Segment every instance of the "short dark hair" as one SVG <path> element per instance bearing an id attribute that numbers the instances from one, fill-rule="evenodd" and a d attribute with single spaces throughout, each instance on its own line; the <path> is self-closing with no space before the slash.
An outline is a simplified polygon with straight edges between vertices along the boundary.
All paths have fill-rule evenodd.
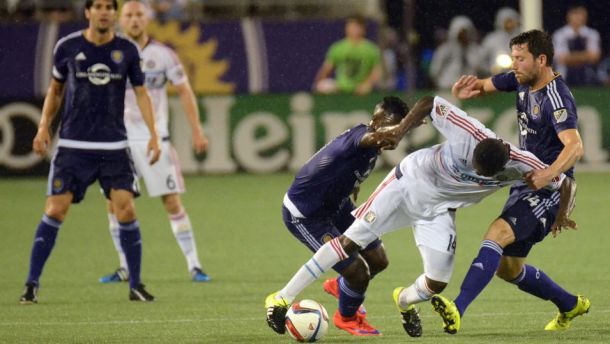
<path id="1" fill-rule="evenodd" d="M 492 176 L 503 170 L 509 158 L 509 150 L 501 139 L 486 138 L 479 142 L 475 148 L 473 156 L 473 161 L 475 161 L 480 168 L 479 173 L 485 176 Z"/>
<path id="2" fill-rule="evenodd" d="M 366 18 L 363 16 L 359 14 L 353 14 L 349 16 L 348 16 L 346 20 L 347 22 L 352 21 L 357 23 L 361 26 L 365 28 L 366 28 Z"/>
<path id="3" fill-rule="evenodd" d="M 383 98 L 381 105 L 385 113 L 393 117 L 395 121 L 399 122 L 403 118 L 405 117 L 410 110 L 408 105 L 404 101 L 397 97 L 393 96 L 387 96 Z"/>
<path id="4" fill-rule="evenodd" d="M 554 54 L 554 48 L 551 36 L 546 32 L 538 30 L 531 30 L 522 33 L 512 38 L 510 42 L 510 46 L 511 48 L 515 45 L 527 44 L 529 50 L 535 58 L 543 54 L 547 57 L 546 65 L 551 66 L 553 62 Z"/>
<path id="5" fill-rule="evenodd" d="M 85 9 L 89 9 L 88 10 L 92 7 L 95 0 L 86 0 L 85 3 Z M 118 10 L 118 1 L 116 0 L 112 0 L 113 8 L 116 10 Z"/>

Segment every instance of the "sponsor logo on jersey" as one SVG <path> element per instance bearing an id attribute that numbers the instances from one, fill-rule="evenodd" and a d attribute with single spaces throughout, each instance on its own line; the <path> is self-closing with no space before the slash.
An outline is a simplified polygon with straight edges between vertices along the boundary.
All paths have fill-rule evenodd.
<path id="1" fill-rule="evenodd" d="M 117 64 L 121 63 L 123 61 L 124 55 L 122 51 L 118 50 L 113 50 L 111 53 L 111 59 Z"/>
<path id="2" fill-rule="evenodd" d="M 563 109 L 560 109 L 553 112 L 553 115 L 557 122 L 559 123 L 564 122 L 567 118 L 567 111 L 564 107 Z"/>
<path id="3" fill-rule="evenodd" d="M 112 80 L 122 79 L 122 75 L 118 73 L 111 73 L 111 69 L 106 65 L 101 63 L 97 63 L 89 67 L 86 72 L 77 72 L 76 75 L 77 78 L 88 78 L 91 83 L 95 85 L 104 85 L 108 83 Z"/>
<path id="4" fill-rule="evenodd" d="M 365 214 L 364 218 L 365 222 L 369 223 L 370 224 L 374 222 L 376 220 L 377 216 L 373 211 L 369 211 Z"/>

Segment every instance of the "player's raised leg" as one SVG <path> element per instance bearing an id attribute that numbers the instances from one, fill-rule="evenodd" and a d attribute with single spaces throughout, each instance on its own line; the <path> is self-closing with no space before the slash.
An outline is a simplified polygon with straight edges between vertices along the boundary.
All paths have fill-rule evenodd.
<path id="1" fill-rule="evenodd" d="M 23 304 L 28 304 L 37 303 L 37 293 L 39 285 L 39 280 L 45 264 L 53 249 L 58 232 L 71 204 L 73 196 L 70 192 L 64 194 L 48 196 L 46 201 L 44 214 L 37 228 L 33 244 L 31 253 L 29 273 L 25 285 L 25 289 L 19 301 Z"/>
<path id="2" fill-rule="evenodd" d="M 182 205 L 180 194 L 175 193 L 162 196 L 162 201 L 169 216 L 172 231 L 180 248 L 184 255 L 187 262 L 188 269 L 194 282 L 208 282 L 210 278 L 203 270 L 199 259 L 195 240 L 191 222 L 189 217 L 186 211 Z"/>

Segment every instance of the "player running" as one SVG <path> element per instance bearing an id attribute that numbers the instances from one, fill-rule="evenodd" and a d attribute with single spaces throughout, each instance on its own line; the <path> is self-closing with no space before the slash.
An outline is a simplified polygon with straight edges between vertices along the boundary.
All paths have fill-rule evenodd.
<path id="1" fill-rule="evenodd" d="M 409 109 L 403 101 L 395 97 L 387 97 L 375 107 L 372 119 L 368 125 L 360 124 L 339 135 L 317 152 L 301 169 L 284 197 L 282 211 L 284 223 L 290 232 L 313 252 L 317 250 L 326 242 L 341 235 L 355 220 L 351 214 L 355 207 L 349 195 L 357 196 L 359 186 L 370 174 L 382 149 L 393 149 L 409 128 L 415 125 L 404 119 Z M 380 335 L 365 319 L 364 309 L 359 310 L 368 279 L 364 271 L 370 268 L 370 274 L 375 275 L 387 267 L 387 258 L 380 240 L 376 240 L 358 250 L 333 267 L 342 276 L 324 282 L 324 289 L 339 299 L 339 307 L 333 318 L 336 326 L 354 335 Z M 285 307 L 269 314 L 268 323 L 275 332 L 284 333 L 283 319 L 279 326 L 275 319 L 284 317 Z"/>
<path id="2" fill-rule="evenodd" d="M 123 31 L 142 48 L 143 70 L 146 76 L 146 87 L 152 98 L 155 117 L 155 125 L 161 139 L 161 156 L 159 162 L 152 166 L 147 163 L 146 152 L 146 144 L 150 136 L 138 107 L 134 91 L 128 88 L 125 100 L 125 123 L 131 151 L 138 176 L 143 177 L 150 197 L 160 196 L 169 218 L 172 231 L 186 259 L 188 270 L 193 282 L 205 282 L 211 279 L 203 270 L 199 258 L 190 219 L 182 205 L 180 194 L 186 191 L 177 155 L 169 140 L 168 119 L 168 103 L 166 86 L 168 79 L 175 86 L 192 129 L 193 144 L 195 152 L 200 153 L 204 152 L 208 143 L 199 120 L 199 112 L 196 100 L 180 61 L 172 49 L 148 37 L 146 30 L 149 18 L 148 14 L 150 10 L 143 2 L 129 1 L 122 5 L 120 23 Z M 119 254 L 120 266 L 116 271 L 99 279 L 103 283 L 126 281 L 129 275 L 124 253 L 122 250 L 119 236 L 118 223 L 111 204 L 109 202 L 109 227 L 115 248 Z"/>
<path id="3" fill-rule="evenodd" d="M 32 146 L 39 155 L 45 155 L 50 144 L 49 128 L 66 94 L 66 99 L 60 123 L 58 148 L 52 160 L 48 180 L 47 197 L 44 214 L 36 233 L 32 249 L 29 272 L 24 292 L 20 300 L 22 304 L 36 303 L 40 276 L 54 245 L 59 229 L 67 214 L 71 203 L 79 203 L 84 197 L 88 186 L 98 180 L 105 195 L 110 201 L 117 217 L 121 244 L 126 256 L 126 264 L 131 272 L 129 280 L 129 299 L 137 301 L 153 301 L 154 297 L 147 292 L 140 280 L 141 259 L 142 251 L 139 225 L 135 213 L 133 198 L 138 195 L 137 182 L 129 150 L 123 116 L 126 83 L 130 82 L 150 135 L 146 149 L 151 164 L 157 161 L 160 155 L 157 133 L 154 126 L 151 101 L 144 86 L 144 76 L 140 68 L 140 55 L 138 47 L 131 41 L 117 34 L 113 30 L 117 7 L 117 0 L 86 0 L 84 13 L 89 21 L 89 28 L 71 34 L 58 41 L 54 50 L 54 60 L 53 75 L 44 104 L 40 124 Z"/>
<path id="4" fill-rule="evenodd" d="M 520 148 L 530 151 L 548 166 L 538 167 L 528 176 L 532 190 L 520 183 L 511 188 L 509 197 L 500 216 L 489 227 L 477 256 L 474 260 L 461 286 L 460 294 L 453 302 L 439 295 L 432 299 L 434 307 L 444 320 L 444 330 L 452 335 L 459 330 L 461 319 L 467 307 L 493 278 L 494 273 L 504 280 L 517 285 L 519 289 L 544 300 L 550 300 L 559 308 L 559 314 L 545 326 L 545 330 L 563 330 L 568 328 L 575 317 L 587 313 L 591 303 L 586 297 L 573 295 L 559 286 L 539 268 L 526 264 L 526 258 L 534 244 L 543 240 L 550 231 L 557 235 L 551 225 L 561 212 L 558 194 L 542 187 L 562 173 L 566 174 L 569 180 L 573 179 L 573 164 L 583 156 L 583 146 L 577 127 L 577 117 L 575 101 L 564 80 L 552 70 L 554 49 L 551 39 L 547 33 L 537 30 L 532 30 L 514 37 L 510 43 L 513 59 L 512 72 L 501 74 L 482 80 L 472 76 L 463 76 L 452 88 L 453 95 L 461 99 L 466 99 L 498 91 L 517 92 L 516 102 L 520 131 Z"/>
<path id="5" fill-rule="evenodd" d="M 533 154 L 523 151 L 497 138 L 493 132 L 461 110 L 440 97 L 424 97 L 414 107 L 406 120 L 412 123 L 420 123 L 427 116 L 448 141 L 429 148 L 421 149 L 405 157 L 397 167 L 391 171 L 366 202 L 353 212 L 356 221 L 339 237 L 331 240 L 319 248 L 312 258 L 299 270 L 282 290 L 267 297 L 268 321 L 279 327 L 284 325 L 282 316 L 286 311 L 288 306 L 305 287 L 317 279 L 331 267 L 343 261 L 352 254 L 376 241 L 384 234 L 405 227 L 412 226 L 415 239 L 423 261 L 424 272 L 407 288 L 399 287 L 394 290 L 393 296 L 402 318 L 404 328 L 409 336 L 418 337 L 422 335 L 420 318 L 414 304 L 427 300 L 445 288 L 453 271 L 456 242 L 455 209 L 475 204 L 504 186 L 516 183 L 524 185 L 522 174 L 545 166 Z M 549 189 L 558 190 L 565 179 L 568 183 L 562 189 L 569 191 L 569 179 L 562 174 L 549 184 Z M 369 281 L 370 275 L 364 266 L 361 272 Z M 565 192 L 563 197 L 574 198 L 570 192 Z M 567 210 L 561 215 L 567 218 Z"/>

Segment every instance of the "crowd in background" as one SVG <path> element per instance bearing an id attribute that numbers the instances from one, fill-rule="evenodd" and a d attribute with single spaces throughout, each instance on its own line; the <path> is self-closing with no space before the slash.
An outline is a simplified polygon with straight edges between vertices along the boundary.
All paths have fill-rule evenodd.
<path id="1" fill-rule="evenodd" d="M 335 92 L 369 93 L 374 88 L 388 90 L 405 90 L 410 86 L 406 81 L 409 77 L 418 79 L 414 87 L 448 89 L 460 75 L 470 74 L 482 77 L 510 70 L 511 61 L 509 39 L 522 31 L 520 15 L 513 7 L 500 8 L 495 15 L 495 29 L 489 33 L 478 29 L 469 16 L 459 15 L 453 17 L 447 28 L 430 27 L 429 32 L 415 33 L 420 36 L 426 34 L 434 36 L 434 47 L 417 47 L 417 42 L 401 37 L 408 35 L 399 27 L 383 24 L 392 21 L 392 5 L 403 1 L 384 0 L 386 14 L 374 19 L 382 23 L 375 43 L 349 33 L 349 25 L 346 25 L 346 37 L 329 50 L 324 63 L 317 76 L 312 76 L 313 90 L 326 93 Z M 588 26 L 588 8 L 582 5 L 577 5 L 560 14 L 566 18 L 565 25 L 552 33 L 555 49 L 554 67 L 571 86 L 595 86 L 609 84 L 610 57 L 603 58 L 599 32 Z M 82 1 L 64 0 L 0 0 L 0 18 L 9 18 L 13 21 L 33 20 L 65 22 L 83 19 Z M 192 14 L 201 12 L 204 5 L 211 5 L 214 1 L 176 0 L 146 0 L 153 10 L 152 16 L 159 21 L 180 20 L 200 20 Z M 265 12 L 250 5 L 247 13 L 255 15 Z M 416 68 L 409 71 L 417 76 L 408 75 L 406 64 L 410 61 Z M 377 54 L 379 58 L 370 58 L 371 54 Z M 356 80 L 346 81 L 356 75 Z M 355 64 L 355 60 L 364 62 Z M 331 78 L 333 71 L 336 77 Z"/>

